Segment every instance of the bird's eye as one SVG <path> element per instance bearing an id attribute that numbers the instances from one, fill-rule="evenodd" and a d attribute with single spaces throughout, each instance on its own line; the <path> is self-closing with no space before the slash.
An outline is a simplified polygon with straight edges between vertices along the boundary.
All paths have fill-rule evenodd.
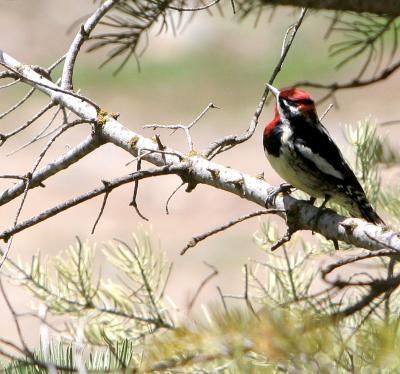
<path id="1" fill-rule="evenodd" d="M 291 106 L 296 106 L 294 107 L 301 105 L 313 105 L 314 103 L 312 99 L 300 99 L 294 100 L 290 99 L 286 99 L 286 103 Z"/>
<path id="2" fill-rule="evenodd" d="M 287 104 L 291 106 L 297 106 L 298 104 L 299 103 L 293 100 L 289 99 L 285 98 L 287 99 L 285 99 Z"/>
<path id="3" fill-rule="evenodd" d="M 314 103 L 312 99 L 303 99 L 299 101 L 301 102 L 301 103 L 305 105 L 313 105 Z"/>

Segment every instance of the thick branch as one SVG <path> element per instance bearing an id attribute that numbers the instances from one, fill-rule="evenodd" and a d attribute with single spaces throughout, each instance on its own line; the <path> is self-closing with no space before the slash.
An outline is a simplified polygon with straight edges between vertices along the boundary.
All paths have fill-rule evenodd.
<path id="1" fill-rule="evenodd" d="M 57 159 L 32 174 L 29 185 L 30 189 L 41 186 L 43 181 L 55 174 L 67 168 L 74 163 L 78 161 L 100 146 L 101 142 L 98 137 L 91 135 L 79 144 Z M 5 204 L 22 194 L 24 191 L 26 183 L 25 181 L 21 181 L 10 188 L 1 193 L 0 194 L 0 206 Z"/>
<path id="2" fill-rule="evenodd" d="M 395 16 L 400 15 L 400 2 L 397 0 L 387 0 L 383 1 L 371 0 L 261 0 L 261 3 L 265 5 L 289 5 L 299 7 L 304 7 L 321 10 L 322 9 L 342 11 L 353 11 L 359 13 L 365 12 L 383 15 L 390 15 Z"/>
<path id="3" fill-rule="evenodd" d="M 143 159 L 157 166 L 167 165 L 178 165 L 182 159 L 189 164 L 187 175 L 181 175 L 192 189 L 198 184 L 205 184 L 237 195 L 264 207 L 270 192 L 274 187 L 263 180 L 248 175 L 241 172 L 210 161 L 200 156 L 185 156 L 180 152 L 166 148 L 163 154 L 159 153 L 158 145 L 156 141 L 144 137 L 126 128 L 111 116 L 104 116 L 100 124 L 96 126 L 98 135 L 103 141 L 112 143 L 134 155 L 138 155 L 140 149 L 154 150 L 154 152 L 146 154 Z M 360 219 L 346 218 L 326 209 L 318 220 L 317 226 L 315 226 L 316 218 L 319 210 L 306 201 L 297 200 L 289 196 L 278 196 L 269 208 L 286 211 L 287 220 L 292 230 L 313 230 L 329 239 L 343 241 L 359 247 L 370 249 L 379 249 L 386 246 L 396 251 L 400 251 L 400 239 L 397 233 L 389 231 Z M 39 85 L 38 88 L 83 118 L 91 120 L 96 119 L 96 109 L 87 102 L 63 92 L 54 92 L 50 89 Z M 32 77 L 27 83 L 34 86 L 38 76 L 29 66 L 24 66 L 6 54 L 0 52 L 0 62 L 6 65 L 11 63 L 20 67 L 18 71 L 23 78 Z M 53 84 L 41 76 L 42 82 L 47 86 Z M 22 191 L 13 196 L 21 195 Z M 53 175 L 55 171 L 48 174 Z M 46 166 L 51 169 L 51 165 Z"/>

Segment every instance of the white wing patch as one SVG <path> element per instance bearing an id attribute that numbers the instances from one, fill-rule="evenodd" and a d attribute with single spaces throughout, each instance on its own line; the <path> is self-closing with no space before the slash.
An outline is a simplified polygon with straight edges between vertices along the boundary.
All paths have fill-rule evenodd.
<path id="1" fill-rule="evenodd" d="M 310 148 L 302 144 L 296 144 L 296 147 L 301 155 L 314 163 L 317 168 L 322 172 L 330 175 L 335 177 L 336 178 L 343 179 L 343 177 L 342 173 L 337 170 L 327 161 L 323 158 L 317 154 L 313 152 Z"/>

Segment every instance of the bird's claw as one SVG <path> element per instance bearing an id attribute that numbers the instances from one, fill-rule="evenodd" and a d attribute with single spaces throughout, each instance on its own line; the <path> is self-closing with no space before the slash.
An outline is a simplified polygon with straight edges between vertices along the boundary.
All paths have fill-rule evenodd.
<path id="1" fill-rule="evenodd" d="M 283 183 L 278 187 L 274 188 L 268 195 L 265 203 L 265 207 L 267 208 L 273 205 L 274 205 L 276 198 L 279 193 L 288 194 L 289 194 L 295 189 L 291 184 L 287 183 Z"/>

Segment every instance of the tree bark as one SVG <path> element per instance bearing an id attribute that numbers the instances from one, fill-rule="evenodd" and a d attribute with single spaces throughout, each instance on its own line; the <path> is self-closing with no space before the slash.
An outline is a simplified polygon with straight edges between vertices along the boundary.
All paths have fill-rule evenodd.
<path id="1" fill-rule="evenodd" d="M 400 1 L 396 0 L 260 0 L 263 5 L 287 5 L 299 7 L 308 7 L 306 8 L 321 10 L 321 9 L 341 11 L 353 11 L 359 13 L 365 12 L 374 14 L 396 16 L 400 15 Z"/>

